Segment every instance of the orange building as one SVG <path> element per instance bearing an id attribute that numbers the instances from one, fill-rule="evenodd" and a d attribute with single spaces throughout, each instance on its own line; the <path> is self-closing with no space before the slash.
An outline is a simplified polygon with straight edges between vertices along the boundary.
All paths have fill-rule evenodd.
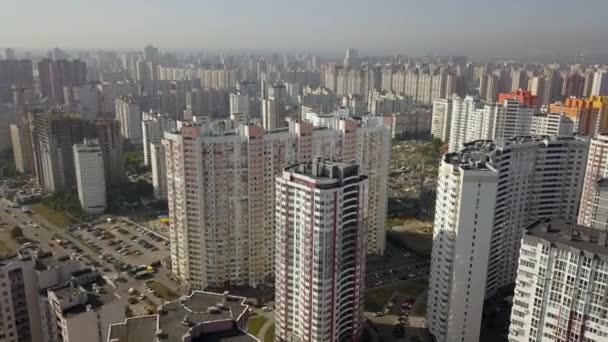
<path id="1" fill-rule="evenodd" d="M 549 112 L 555 114 L 559 114 L 563 113 L 575 122 L 575 131 L 582 135 L 593 136 L 599 133 L 608 133 L 608 96 L 592 96 L 586 99 L 567 98 L 564 103 L 558 102 L 554 103 L 549 106 Z"/>
<path id="2" fill-rule="evenodd" d="M 498 97 L 498 103 L 503 104 L 505 100 L 517 100 L 520 104 L 525 105 L 531 107 L 536 107 L 537 96 L 533 95 L 531 91 L 530 91 L 520 89 L 516 91 L 511 93 L 500 93 Z"/>

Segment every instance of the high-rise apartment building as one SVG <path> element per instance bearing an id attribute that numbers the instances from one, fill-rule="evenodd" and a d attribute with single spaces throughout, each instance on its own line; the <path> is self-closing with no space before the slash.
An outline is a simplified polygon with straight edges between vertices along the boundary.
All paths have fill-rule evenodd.
<path id="1" fill-rule="evenodd" d="M 608 96 L 608 70 L 599 70 L 594 73 L 592 86 L 591 93 L 592 96 Z"/>
<path id="2" fill-rule="evenodd" d="M 499 172 L 483 161 L 475 162 L 471 160 L 458 161 L 458 154 L 449 154 L 444 157 L 439 170 L 439 176 L 433 240 L 433 251 L 431 261 L 431 273 L 427 309 L 429 330 L 438 342 L 475 341 L 479 339 L 480 324 L 483 305 L 489 256 L 489 246 L 491 242 Z"/>
<path id="3" fill-rule="evenodd" d="M 596 194 L 598 191 L 598 186 L 600 181 L 608 176 L 608 134 L 599 134 L 590 141 L 589 154 L 587 160 L 584 179 L 584 184 L 580 201 L 580 207 L 577 223 L 584 226 L 592 226 L 592 219 L 596 213 L 597 209 L 594 204 L 596 201 Z"/>
<path id="4" fill-rule="evenodd" d="M 321 114 L 325 114 L 333 112 L 337 106 L 337 99 L 334 93 L 326 88 L 314 88 L 307 86 L 303 88 L 303 94 L 299 98 L 299 102 L 301 107 L 309 107 L 313 112 Z"/>
<path id="5" fill-rule="evenodd" d="M 97 119 L 88 125 L 92 131 L 88 136 L 97 139 L 102 150 L 103 161 L 104 165 L 105 182 L 107 187 L 117 183 L 124 179 L 125 175 L 124 168 L 124 149 L 120 123 L 118 120 L 108 119 Z"/>
<path id="6" fill-rule="evenodd" d="M 575 124 L 570 118 L 563 114 L 535 114 L 532 118 L 531 130 L 530 131 L 531 135 L 538 135 L 569 136 L 574 134 L 575 130 L 574 131 Z"/>
<path id="7" fill-rule="evenodd" d="M 577 214 L 589 144 L 587 140 L 576 137 L 516 137 L 499 144 L 489 141 L 476 141 L 465 144 L 461 151 L 444 155 L 438 182 L 428 310 L 429 327 L 438 341 L 476 341 L 478 336 L 483 298 L 494 295 L 498 290 L 512 283 L 515 279 L 522 229 L 536 220 L 547 218 L 557 218 L 569 221 L 574 220 Z M 483 182 L 475 179 L 484 174 Z M 469 174 L 473 177 L 469 182 L 465 177 Z M 492 202 L 493 207 L 485 207 Z M 485 277 L 480 269 L 485 269 Z M 468 290 L 469 285 L 476 290 Z"/>
<path id="8" fill-rule="evenodd" d="M 333 341 L 356 340 L 363 331 L 363 294 L 365 261 L 363 224 L 366 178 L 359 171 L 358 165 L 338 162 L 324 162 L 320 160 L 288 166 L 276 181 L 276 224 L 275 303 L 276 335 L 278 341 Z"/>
<path id="9" fill-rule="evenodd" d="M 33 69 L 31 60 L 25 60 L 8 59 L 4 60 L 0 60 L 0 103 L 6 103 L 13 102 L 13 87 L 19 88 L 24 87 L 29 88 L 33 88 L 34 84 Z"/>
<path id="10" fill-rule="evenodd" d="M 2 312 L 0 319 L 2 326 L 0 333 L 0 341 L 22 342 L 35 341 L 42 341 L 42 336 L 40 314 L 38 298 L 38 282 L 35 269 L 36 264 L 34 260 L 28 256 L 17 256 L 12 258 L 7 258 L 0 260 L 0 296 L 2 302 Z"/>
<path id="11" fill-rule="evenodd" d="M 74 159 L 73 145 L 82 143 L 85 136 L 85 124 L 79 115 L 56 112 L 43 112 L 34 114 L 32 133 L 32 139 L 34 147 L 34 155 L 36 176 L 38 184 L 43 187 L 53 191 L 76 191 L 76 179 Z"/>
<path id="12" fill-rule="evenodd" d="M 458 151 L 466 142 L 478 140 L 502 140 L 517 136 L 530 134 L 534 108 L 529 106 L 514 99 L 506 99 L 501 103 L 483 103 L 472 97 L 468 96 L 462 99 L 454 97 L 452 101 L 452 112 L 451 117 L 449 147 L 450 151 Z"/>
<path id="13" fill-rule="evenodd" d="M 606 232 L 557 220 L 541 220 L 527 227 L 523 236 L 519 257 L 518 268 L 508 338 L 510 342 L 523 342 L 533 341 L 542 342 L 565 341 L 608 341 L 608 328 L 606 302 L 608 298 L 606 291 L 608 284 L 608 241 Z"/>
<path id="14" fill-rule="evenodd" d="M 150 144 L 156 144 L 160 143 L 165 131 L 169 131 L 176 128 L 176 121 L 172 119 L 169 115 L 165 114 L 151 112 L 143 113 L 141 125 L 142 131 L 142 136 L 144 155 L 144 165 L 151 165 L 151 153 L 152 155 Z"/>
<path id="15" fill-rule="evenodd" d="M 368 253 L 383 254 L 385 247 L 385 231 L 388 163 L 390 144 L 390 129 L 382 124 L 382 118 L 370 117 L 360 121 L 336 118 L 329 120 L 326 127 L 318 128 L 307 122 L 291 122 L 288 128 L 265 133 L 261 126 L 249 125 L 222 133 L 213 132 L 206 124 L 182 124 L 180 132 L 165 133 L 167 188 L 171 228 L 172 268 L 174 273 L 197 288 L 227 284 L 258 284 L 270 281 L 274 274 L 274 184 L 275 177 L 288 165 L 310 161 L 317 156 L 328 159 L 349 161 L 354 160 L 359 164 L 362 172 L 368 176 L 368 194 L 364 222 L 366 237 L 365 245 Z"/>
<path id="16" fill-rule="evenodd" d="M 42 96 L 46 97 L 55 101 L 60 104 L 63 104 L 65 100 L 63 90 L 64 86 L 82 86 L 86 84 L 86 64 L 84 61 L 76 60 L 69 61 L 64 59 L 56 60 L 44 59 L 38 63 L 38 72 L 40 80 L 40 89 Z"/>
<path id="17" fill-rule="evenodd" d="M 368 104 L 368 112 L 374 115 L 389 115 L 397 113 L 401 113 L 409 111 L 413 109 L 414 105 L 412 98 L 390 92 L 388 93 L 375 90 L 370 92 L 369 91 Z"/>
<path id="18" fill-rule="evenodd" d="M 131 97 L 122 97 L 116 99 L 115 103 L 116 113 L 116 119 L 120 122 L 120 126 L 123 137 L 135 144 L 142 144 L 143 139 L 142 128 L 142 112 L 141 105 L 138 101 Z"/>
<path id="19" fill-rule="evenodd" d="M 82 209 L 86 212 L 92 214 L 101 214 L 106 210 L 107 204 L 107 198 L 104 168 L 103 152 L 98 140 L 94 139 L 84 139 L 83 144 L 74 144 L 73 147 L 75 170 L 78 195 Z"/>
<path id="20" fill-rule="evenodd" d="M 154 195 L 156 199 L 163 200 L 167 200 L 167 187 L 166 166 L 166 162 L 165 151 L 164 146 L 160 143 L 150 143 L 151 162 L 152 182 L 154 191 Z"/>
<path id="21" fill-rule="evenodd" d="M 608 132 L 608 96 L 593 96 L 584 99 L 568 98 L 563 103 L 557 102 L 549 105 L 549 112 L 556 114 L 564 114 L 574 121 L 575 125 L 575 132 L 582 135 L 593 137 L 600 133 Z"/>
<path id="22" fill-rule="evenodd" d="M 450 139 L 451 123 L 452 105 L 453 101 L 451 97 L 450 98 L 440 99 L 436 99 L 433 103 L 432 118 L 431 135 L 435 138 L 439 139 L 444 142 L 448 142 Z"/>
<path id="23" fill-rule="evenodd" d="M 241 113 L 244 118 L 249 118 L 250 114 L 250 106 L 249 95 L 244 93 L 230 93 L 230 115 L 234 115 L 237 113 Z"/>
<path id="24" fill-rule="evenodd" d="M 17 124 L 10 124 L 10 130 L 11 140 L 16 170 L 21 173 L 29 173 L 33 171 L 33 154 L 30 136 L 30 129 L 29 125 L 25 126 Z"/>

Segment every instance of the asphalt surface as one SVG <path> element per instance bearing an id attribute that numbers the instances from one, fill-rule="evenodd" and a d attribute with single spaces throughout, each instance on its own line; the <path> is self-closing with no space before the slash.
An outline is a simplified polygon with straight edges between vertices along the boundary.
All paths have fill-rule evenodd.
<path id="1" fill-rule="evenodd" d="M 9 207 L 7 200 L 1 200 L 0 205 L 0 220 L 6 224 L 3 229 L 9 229 L 18 225 L 22 230 L 25 237 L 36 242 L 43 251 L 50 251 L 56 256 L 69 255 L 73 258 L 79 260 L 88 266 L 93 267 L 99 270 L 116 285 L 119 296 L 125 300 L 131 297 L 139 297 L 139 295 L 129 295 L 129 290 L 134 289 L 136 294 L 140 293 L 146 295 L 143 301 L 138 299 L 136 303 L 129 305 L 134 315 L 147 314 L 149 310 L 165 301 L 156 296 L 146 289 L 146 279 L 137 280 L 119 269 L 103 255 L 112 255 L 117 262 L 136 266 L 147 265 L 165 258 L 169 255 L 169 247 L 151 238 L 144 233 L 137 231 L 135 225 L 129 226 L 123 223 L 116 224 L 100 224 L 90 232 L 85 229 L 76 230 L 72 232 L 55 226 L 39 215 L 22 213 L 20 209 Z M 186 288 L 173 280 L 169 270 L 156 266 L 156 271 L 151 279 L 161 283 L 179 295 L 185 294 Z M 119 240 L 128 245 L 131 251 L 140 251 L 142 255 L 122 255 L 109 245 L 110 239 L 102 240 L 94 235 L 92 231 L 106 231 L 112 234 Z M 138 238 L 156 247 L 158 251 L 153 251 L 130 239 L 131 237 Z M 118 233 L 118 227 L 125 229 L 127 234 Z"/>

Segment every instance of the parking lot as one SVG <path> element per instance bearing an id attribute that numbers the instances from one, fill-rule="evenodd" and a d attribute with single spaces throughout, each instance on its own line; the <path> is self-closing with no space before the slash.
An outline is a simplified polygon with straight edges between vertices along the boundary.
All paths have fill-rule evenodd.
<path id="1" fill-rule="evenodd" d="M 102 223 L 94 225 L 86 225 L 76 228 L 70 229 L 73 236 L 90 246 L 100 254 L 102 259 L 105 259 L 114 264 L 139 265 L 150 265 L 159 261 L 169 256 L 169 250 L 168 243 L 155 235 L 146 231 L 142 228 L 138 227 L 131 223 L 117 220 L 112 223 Z"/>
<path id="2" fill-rule="evenodd" d="M 391 283 L 427 275 L 429 274 L 430 263 L 430 259 L 420 257 L 411 252 L 395 246 L 387 242 L 387 252 L 385 256 L 368 256 L 366 268 L 366 287 L 371 288 L 376 287 Z"/>
<path id="3" fill-rule="evenodd" d="M 116 285 L 120 296 L 129 306 L 130 312 L 135 315 L 143 315 L 148 314 L 164 301 L 171 300 L 186 292 L 186 287 L 177 283 L 169 270 L 159 266 L 159 262 L 169 256 L 170 252 L 165 240 L 128 221 L 118 220 L 108 223 L 107 221 L 85 222 L 67 229 L 58 228 L 39 215 L 24 213 L 4 201 L 0 201 L 0 233 L 4 233 L 13 227 L 21 227 L 24 236 L 42 251 L 48 251 L 57 256 L 67 256 L 80 261 L 88 267 L 94 267 L 102 272 L 105 277 Z"/>

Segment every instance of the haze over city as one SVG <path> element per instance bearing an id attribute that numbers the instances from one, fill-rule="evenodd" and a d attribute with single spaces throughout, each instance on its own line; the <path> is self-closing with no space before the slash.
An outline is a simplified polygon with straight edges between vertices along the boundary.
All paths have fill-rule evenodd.
<path id="1" fill-rule="evenodd" d="M 0 45 L 28 48 L 85 48 L 122 49 L 135 48 L 144 41 L 169 49 L 207 49 L 237 51 L 309 51 L 334 54 L 354 45 L 360 48 L 362 55 L 372 55 L 402 53 L 413 55 L 440 54 L 456 54 L 472 56 L 513 58 L 521 56 L 546 57 L 554 55 L 575 55 L 578 50 L 585 49 L 591 54 L 608 53 L 608 23 L 602 15 L 608 10 L 608 2 L 600 0 L 577 1 L 559 0 L 511 1 L 505 2 L 474 0 L 453 1 L 443 0 L 422 1 L 418 0 L 285 1 L 273 0 L 193 1 L 130 0 L 126 1 L 25 0 L 12 2 L 9 9 L 0 15 Z"/>

